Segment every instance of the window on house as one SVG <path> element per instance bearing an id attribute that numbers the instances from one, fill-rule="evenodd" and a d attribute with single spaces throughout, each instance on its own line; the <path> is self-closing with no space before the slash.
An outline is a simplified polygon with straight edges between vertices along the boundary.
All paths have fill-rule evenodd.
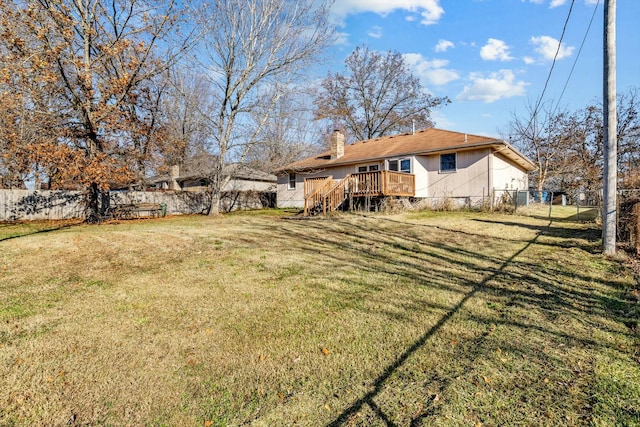
<path id="1" fill-rule="evenodd" d="M 405 158 L 403 159 L 394 159 L 388 161 L 388 170 L 400 172 L 410 174 L 411 172 L 411 158 Z"/>
<path id="2" fill-rule="evenodd" d="M 289 173 L 288 188 L 289 189 L 295 189 L 296 187 L 296 174 L 294 173 Z"/>
<path id="3" fill-rule="evenodd" d="M 442 154 L 440 157 L 440 172 L 456 172 L 456 153 L 450 153 L 448 154 Z"/>
<path id="4" fill-rule="evenodd" d="M 400 172 L 407 173 L 411 173 L 411 163 L 410 159 L 403 159 L 401 160 L 400 161 Z"/>
<path id="5" fill-rule="evenodd" d="M 379 165 L 377 164 L 372 164 L 374 165 L 358 166 L 358 172 L 379 171 Z"/>

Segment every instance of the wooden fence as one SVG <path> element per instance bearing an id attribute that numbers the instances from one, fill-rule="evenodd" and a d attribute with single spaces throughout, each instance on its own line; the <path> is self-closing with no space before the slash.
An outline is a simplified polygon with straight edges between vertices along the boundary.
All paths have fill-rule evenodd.
<path id="1" fill-rule="evenodd" d="M 85 212 L 84 193 L 76 191 L 65 191 L 0 190 L 0 221 L 37 220 L 54 220 L 78 218 L 85 218 Z M 144 203 L 165 204 L 167 214 L 194 214 L 205 213 L 209 207 L 208 194 L 200 192 L 110 192 L 108 200 L 103 201 L 111 206 L 119 204 L 137 204 Z M 244 205 L 236 205 L 246 209 L 247 201 Z M 224 197 L 220 204 L 224 203 Z"/>

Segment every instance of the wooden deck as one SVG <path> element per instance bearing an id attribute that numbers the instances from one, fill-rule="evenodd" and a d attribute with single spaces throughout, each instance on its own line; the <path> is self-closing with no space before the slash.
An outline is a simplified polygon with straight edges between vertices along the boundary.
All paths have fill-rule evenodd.
<path id="1" fill-rule="evenodd" d="M 344 179 L 349 179 L 349 191 L 353 197 L 364 196 L 396 196 L 411 197 L 415 195 L 415 176 L 410 174 L 388 171 L 378 171 L 374 172 L 365 172 L 353 174 Z"/>
<path id="2" fill-rule="evenodd" d="M 338 208 L 347 198 L 396 196 L 401 197 L 415 197 L 415 175 L 390 171 L 376 171 L 350 174 L 341 180 L 334 180 L 332 176 L 306 179 L 304 183 L 305 197 L 304 215 L 310 215 L 313 210 L 321 210 L 325 214 Z"/>

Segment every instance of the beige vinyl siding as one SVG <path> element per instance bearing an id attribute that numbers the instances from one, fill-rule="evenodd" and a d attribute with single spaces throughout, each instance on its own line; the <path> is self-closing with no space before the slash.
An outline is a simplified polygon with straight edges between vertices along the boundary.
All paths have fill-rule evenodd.
<path id="1" fill-rule="evenodd" d="M 528 176 L 527 172 L 521 169 L 507 160 L 498 153 L 493 155 L 493 187 L 499 190 L 508 189 L 528 190 Z"/>
<path id="2" fill-rule="evenodd" d="M 428 197 L 481 197 L 488 194 L 489 190 L 488 157 L 491 153 L 489 149 L 481 149 L 456 153 L 456 172 L 440 172 L 440 155 L 427 156 L 426 160 L 429 189 Z M 418 187 L 422 187 L 422 183 L 417 184 Z"/>
<path id="3" fill-rule="evenodd" d="M 289 189 L 289 174 L 284 174 L 279 176 L 278 175 L 277 190 L 277 205 L 279 208 L 296 207 L 303 207 L 304 203 L 304 186 L 303 179 L 301 174 L 296 174 L 296 189 Z"/>
<path id="4" fill-rule="evenodd" d="M 417 156 L 412 158 L 412 162 L 413 172 L 415 176 L 415 197 L 429 197 L 429 173 L 428 168 L 429 162 L 429 158 L 424 156 Z"/>

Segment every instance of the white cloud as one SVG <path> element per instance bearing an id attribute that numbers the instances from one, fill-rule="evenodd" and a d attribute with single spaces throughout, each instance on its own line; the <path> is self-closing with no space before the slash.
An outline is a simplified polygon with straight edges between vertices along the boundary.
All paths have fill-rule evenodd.
<path id="1" fill-rule="evenodd" d="M 505 69 L 492 73 L 486 77 L 481 73 L 471 73 L 469 77 L 472 83 L 464 88 L 463 92 L 457 96 L 457 100 L 468 101 L 482 101 L 486 103 L 491 103 L 502 99 L 525 95 L 525 89 L 528 84 L 520 80 L 516 80 L 516 76 L 512 70 Z"/>
<path id="2" fill-rule="evenodd" d="M 535 59 L 531 57 L 527 56 L 523 58 L 524 63 L 529 65 L 534 63 L 535 61 Z"/>
<path id="3" fill-rule="evenodd" d="M 366 12 L 373 12 L 383 16 L 388 14 L 397 10 L 403 10 L 415 13 L 420 13 L 422 18 L 421 23 L 424 25 L 431 25 L 437 23 L 444 13 L 444 9 L 440 5 L 440 0 L 404 0 L 400 1 L 378 0 L 340 0 L 335 2 L 332 7 L 332 11 L 341 21 L 346 16 L 350 14 L 356 14 Z"/>
<path id="4" fill-rule="evenodd" d="M 440 86 L 445 85 L 460 78 L 460 75 L 454 70 L 445 68 L 449 63 L 449 61 L 440 59 L 429 60 L 420 54 L 418 53 L 409 53 L 407 54 L 403 54 L 405 61 L 417 77 L 422 81 L 425 86 L 431 85 Z"/>
<path id="5" fill-rule="evenodd" d="M 585 4 L 588 5 L 594 5 L 598 4 L 599 0 L 585 0 Z"/>
<path id="6" fill-rule="evenodd" d="M 378 39 L 382 37 L 382 27 L 378 26 L 373 26 L 367 33 L 367 35 L 370 37 Z"/>
<path id="7" fill-rule="evenodd" d="M 439 4 L 439 0 L 434 0 L 430 2 L 422 1 L 426 3 L 431 3 L 429 6 L 424 8 L 421 13 L 423 20 L 422 18 L 421 24 L 428 26 L 429 25 L 436 24 L 440 18 L 444 14 L 444 10 Z"/>
<path id="8" fill-rule="evenodd" d="M 348 39 L 350 34 L 346 32 L 338 32 L 336 36 L 335 44 L 338 45 L 347 45 L 348 43 Z"/>
<path id="9" fill-rule="evenodd" d="M 568 0 L 552 0 L 550 4 L 550 8 L 553 8 L 564 5 L 567 1 Z"/>
<path id="10" fill-rule="evenodd" d="M 457 124 L 451 120 L 444 115 L 442 109 L 435 109 L 430 112 L 431 119 L 438 128 L 443 129 L 451 129 Z"/>
<path id="11" fill-rule="evenodd" d="M 454 43 L 448 40 L 440 39 L 434 49 L 437 52 L 444 52 L 451 48 L 455 47 Z"/>
<path id="12" fill-rule="evenodd" d="M 560 45 L 560 49 L 558 50 L 559 41 L 552 37 L 548 36 L 535 36 L 530 38 L 530 43 L 536 46 L 534 50 L 541 55 L 544 60 L 553 60 L 557 51 L 557 59 L 562 59 L 571 56 L 571 55 L 575 48 L 571 46 L 568 46 L 564 43 Z"/>
<path id="13" fill-rule="evenodd" d="M 417 20 L 417 18 L 415 16 L 411 15 L 407 15 L 405 18 L 405 20 L 409 22 L 413 22 Z"/>
<path id="14" fill-rule="evenodd" d="M 514 58 L 509 55 L 509 48 L 504 41 L 496 39 L 489 38 L 487 44 L 482 47 L 480 51 L 480 55 L 482 59 L 488 61 L 493 60 L 508 61 Z"/>

